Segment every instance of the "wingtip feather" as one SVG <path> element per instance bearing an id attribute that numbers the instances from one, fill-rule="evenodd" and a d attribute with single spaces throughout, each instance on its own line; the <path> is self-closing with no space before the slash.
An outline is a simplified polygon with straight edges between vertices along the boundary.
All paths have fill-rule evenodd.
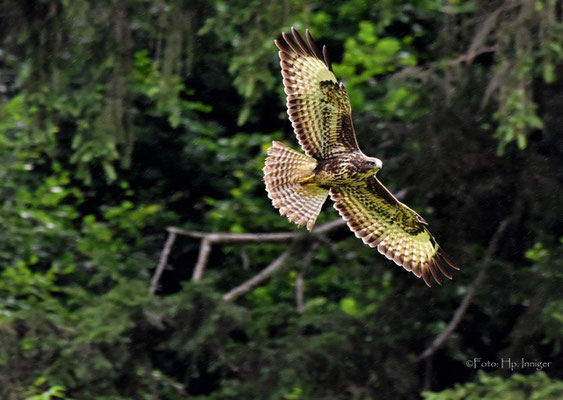
<path id="1" fill-rule="evenodd" d="M 425 283 L 428 287 L 430 287 L 432 286 L 430 278 L 430 274 L 429 273 L 428 268 L 422 268 L 422 277 Z"/>
<path id="2" fill-rule="evenodd" d="M 306 36 L 307 42 L 309 46 L 312 50 L 316 58 L 317 58 L 322 61 L 322 57 L 319 51 L 311 34 L 309 30 L 307 28 L 306 30 Z"/>
<path id="3" fill-rule="evenodd" d="M 440 248 L 439 247 L 438 253 L 446 262 L 451 267 L 456 270 L 460 270 L 460 268 L 444 251 Z"/>
<path id="4" fill-rule="evenodd" d="M 428 267 L 435 281 L 441 286 L 443 281 L 433 260 L 431 259 L 429 262 Z"/>
<path id="5" fill-rule="evenodd" d="M 326 45 L 323 45 L 322 51 L 323 55 L 324 62 L 328 69 L 332 72 L 333 72 L 332 66 L 329 59 Z"/>

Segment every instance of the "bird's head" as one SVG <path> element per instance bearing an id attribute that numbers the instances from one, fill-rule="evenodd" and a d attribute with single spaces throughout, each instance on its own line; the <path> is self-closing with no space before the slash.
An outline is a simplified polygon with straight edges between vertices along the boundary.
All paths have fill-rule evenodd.
<path id="1" fill-rule="evenodd" d="M 380 169 L 382 169 L 383 164 L 382 161 L 377 158 L 373 157 L 365 157 L 365 159 L 363 163 L 362 164 L 362 172 L 364 172 L 369 175 L 377 173 Z"/>

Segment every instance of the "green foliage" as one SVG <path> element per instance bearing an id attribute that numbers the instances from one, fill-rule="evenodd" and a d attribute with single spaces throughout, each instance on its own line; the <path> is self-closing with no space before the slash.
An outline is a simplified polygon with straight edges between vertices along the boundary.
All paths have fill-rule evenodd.
<path id="1" fill-rule="evenodd" d="M 182 82 L 182 78 L 178 75 L 166 75 L 161 73 L 157 68 L 154 61 L 150 59 L 147 50 L 139 50 L 134 55 L 134 68 L 132 74 L 132 79 L 133 93 L 147 97 L 150 101 L 154 102 L 154 110 L 148 110 L 149 115 L 168 117 L 167 118 L 171 128 L 175 129 L 181 126 L 187 129 L 193 129 L 201 124 L 195 117 L 194 112 L 208 112 L 212 111 L 212 107 L 199 101 L 189 101 L 182 98 L 186 96 L 193 94 L 193 91 L 188 91 Z M 200 130 L 204 127 L 198 127 Z"/>
<path id="2" fill-rule="evenodd" d="M 206 218 L 210 227 L 213 231 L 228 231 L 236 233 L 261 229 L 266 219 L 260 218 L 267 203 L 267 198 L 260 195 L 265 192 L 262 180 L 262 170 L 264 166 L 264 153 L 274 139 L 280 139 L 280 133 L 275 133 L 270 135 L 262 134 L 248 134 L 238 133 L 229 138 L 221 138 L 217 140 L 211 137 L 201 137 L 195 143 L 205 146 L 206 150 L 214 155 L 217 164 L 222 164 L 223 173 L 231 179 L 228 189 L 229 197 L 225 199 L 217 199 L 210 197 L 203 198 L 205 205 L 209 207 Z M 274 216 L 269 219 L 273 225 L 287 226 Z M 258 225 L 254 223 L 260 221 Z"/>
<path id="3" fill-rule="evenodd" d="M 378 85 L 377 77 L 393 72 L 398 68 L 406 66 L 413 66 L 417 64 L 417 59 L 409 45 L 412 41 L 412 36 L 407 36 L 401 40 L 393 37 L 379 37 L 376 25 L 369 21 L 360 21 L 357 36 L 348 38 L 345 43 L 345 51 L 342 63 L 333 65 L 336 75 L 345 79 L 347 90 L 350 96 L 353 109 L 362 111 L 366 106 L 366 92 L 371 91 Z M 396 107 L 391 105 L 386 108 Z"/>
<path id="4" fill-rule="evenodd" d="M 563 300 L 555 300 L 548 303 L 541 313 L 540 320 L 545 330 L 546 337 L 543 343 L 553 343 L 553 353 L 558 354 L 561 352 L 563 344 Z"/>
<path id="5" fill-rule="evenodd" d="M 463 385 L 457 384 L 454 389 L 449 389 L 438 393 L 424 392 L 423 395 L 426 400 L 474 400 L 481 399 L 486 400 L 509 399 L 557 400 L 563 396 L 563 381 L 552 379 L 542 371 L 536 373 L 532 375 L 526 376 L 519 374 L 514 374 L 510 378 L 506 379 L 496 376 L 492 376 L 480 371 L 476 382 Z"/>
<path id="6" fill-rule="evenodd" d="M 58 385 L 52 386 L 45 390 L 43 388 L 47 382 L 46 378 L 42 377 L 37 379 L 33 384 L 32 388 L 28 390 L 25 400 L 47 400 L 62 399 L 66 398 L 64 393 L 66 389 L 62 386 Z"/>
<path id="7" fill-rule="evenodd" d="M 498 111 L 492 116 L 499 122 L 495 134 L 499 141 L 497 153 L 502 156 L 508 143 L 515 142 L 521 151 L 527 147 L 527 137 L 531 131 L 543 129 L 544 125 L 541 116 L 537 112 L 537 105 L 533 96 L 532 80 L 534 76 L 542 77 L 545 83 L 553 83 L 557 80 L 554 65 L 559 64 L 563 61 L 563 51 L 560 38 L 563 31 L 563 22 L 555 16 L 557 12 L 554 1 L 535 1 L 535 9 L 522 7 L 516 21 L 505 21 L 499 28 L 498 38 L 499 54 L 496 74 L 489 85 L 488 91 L 497 87 L 499 104 Z M 536 33 L 539 29 L 540 40 L 536 41 Z"/>
<path id="8" fill-rule="evenodd" d="M 481 374 L 463 364 L 473 357 L 524 357 L 546 361 L 561 359 L 563 328 L 560 179 L 561 73 L 561 20 L 556 1 L 538 0 L 530 7 L 515 3 L 499 14 L 491 31 L 482 25 L 502 2 L 423 0 L 304 2 L 146 0 L 95 2 L 79 1 L 8 2 L 0 19 L 0 399 L 43 399 L 331 399 L 418 398 L 423 383 L 447 391 L 423 393 L 427 399 L 474 398 L 561 398 L 561 369 L 557 366 L 529 376 Z M 262 182 L 264 157 L 273 139 L 297 146 L 287 118 L 274 40 L 291 27 L 309 28 L 319 44 L 326 44 L 338 78 L 343 79 L 351 99 L 358 140 L 365 152 L 385 160 L 380 179 L 431 222 L 431 231 L 462 268 L 452 282 L 430 289 L 340 228 L 321 236 L 304 232 L 294 243 L 213 244 L 202 282 L 189 281 L 199 250 L 199 240 L 178 235 L 154 296 L 147 293 L 169 225 L 205 232 L 299 232 L 272 208 Z M 434 355 L 427 369 L 413 361 L 445 327 L 477 275 L 499 221 L 511 214 L 510 225 L 498 242 L 489 273 L 450 339 Z M 279 272 L 231 305 L 222 296 L 272 263 L 289 246 L 291 254 Z M 303 309 L 296 309 L 297 279 L 304 276 Z M 316 225 L 338 218 L 332 207 L 325 207 Z M 313 240 L 319 245 L 305 262 Z"/>
<path id="9" fill-rule="evenodd" d="M 542 129 L 544 125 L 542 121 L 536 114 L 536 105 L 525 98 L 525 93 L 521 90 L 515 90 L 507 97 L 505 108 L 501 111 L 494 114 L 494 118 L 501 120 L 500 124 L 495 133 L 495 135 L 499 140 L 497 151 L 499 155 L 503 154 L 506 145 L 511 142 L 516 141 L 518 148 L 522 150 L 526 148 L 527 140 L 527 134 L 530 129 Z"/>
<path id="10" fill-rule="evenodd" d="M 244 101 L 238 115 L 237 125 L 243 125 L 250 120 L 253 109 L 266 93 L 273 90 L 278 80 L 266 60 L 272 59 L 271 54 L 276 51 L 273 40 L 287 24 L 287 20 L 299 13 L 302 6 L 301 1 L 293 0 L 284 2 L 238 1 L 232 1 L 216 0 L 215 5 L 216 14 L 206 19 L 205 23 L 199 32 L 200 36 L 213 32 L 219 40 L 233 48 L 233 56 L 229 59 L 228 70 L 232 77 L 233 84 Z"/>

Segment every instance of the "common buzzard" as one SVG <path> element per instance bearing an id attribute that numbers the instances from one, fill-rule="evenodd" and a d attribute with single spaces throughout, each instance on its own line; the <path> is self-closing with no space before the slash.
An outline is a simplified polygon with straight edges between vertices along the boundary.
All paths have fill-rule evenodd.
<path id="1" fill-rule="evenodd" d="M 346 221 L 350 229 L 370 247 L 377 247 L 378 251 L 418 277 L 422 277 L 427 285 L 431 286 L 430 274 L 441 285 L 442 279 L 439 271 L 448 278 L 452 277 L 444 264 L 459 269 L 440 247 L 427 229 L 425 220 L 414 211 L 402 203 L 377 179 L 376 174 L 383 166 L 379 159 L 366 156 L 359 148 L 352 123 L 350 102 L 343 84 L 338 82 L 328 60 L 325 45 L 321 54 L 317 48 L 310 33 L 306 30 L 306 42 L 293 27 L 292 36 L 282 33 L 285 43 L 276 40 L 287 101 L 288 114 L 299 143 L 307 155 L 302 154 L 277 141 L 269 148 L 264 170 L 266 189 L 275 207 L 292 222 L 311 230 L 324 202 L 329 194 L 338 212 Z"/>

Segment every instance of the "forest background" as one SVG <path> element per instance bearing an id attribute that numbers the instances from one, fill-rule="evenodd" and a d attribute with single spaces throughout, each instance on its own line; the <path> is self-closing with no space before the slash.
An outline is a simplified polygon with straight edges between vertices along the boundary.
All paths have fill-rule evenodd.
<path id="1" fill-rule="evenodd" d="M 383 0 L 379 1 L 103 0 L 1 0 L 0 13 L 0 399 L 418 399 L 563 399 L 563 270 L 562 255 L 563 12 L 560 0 Z M 336 74 L 350 94 L 358 140 L 365 153 L 384 160 L 380 180 L 428 221 L 437 240 L 461 267 L 452 280 L 431 288 L 354 238 L 329 204 L 321 214 L 316 234 L 297 230 L 270 205 L 261 180 L 265 151 L 273 139 L 297 146 L 287 116 L 275 40 L 292 26 L 310 29 L 319 44 L 326 44 Z M 522 366 L 521 361 L 546 363 L 542 367 Z M 269 233 L 288 233 L 273 241 Z"/>

